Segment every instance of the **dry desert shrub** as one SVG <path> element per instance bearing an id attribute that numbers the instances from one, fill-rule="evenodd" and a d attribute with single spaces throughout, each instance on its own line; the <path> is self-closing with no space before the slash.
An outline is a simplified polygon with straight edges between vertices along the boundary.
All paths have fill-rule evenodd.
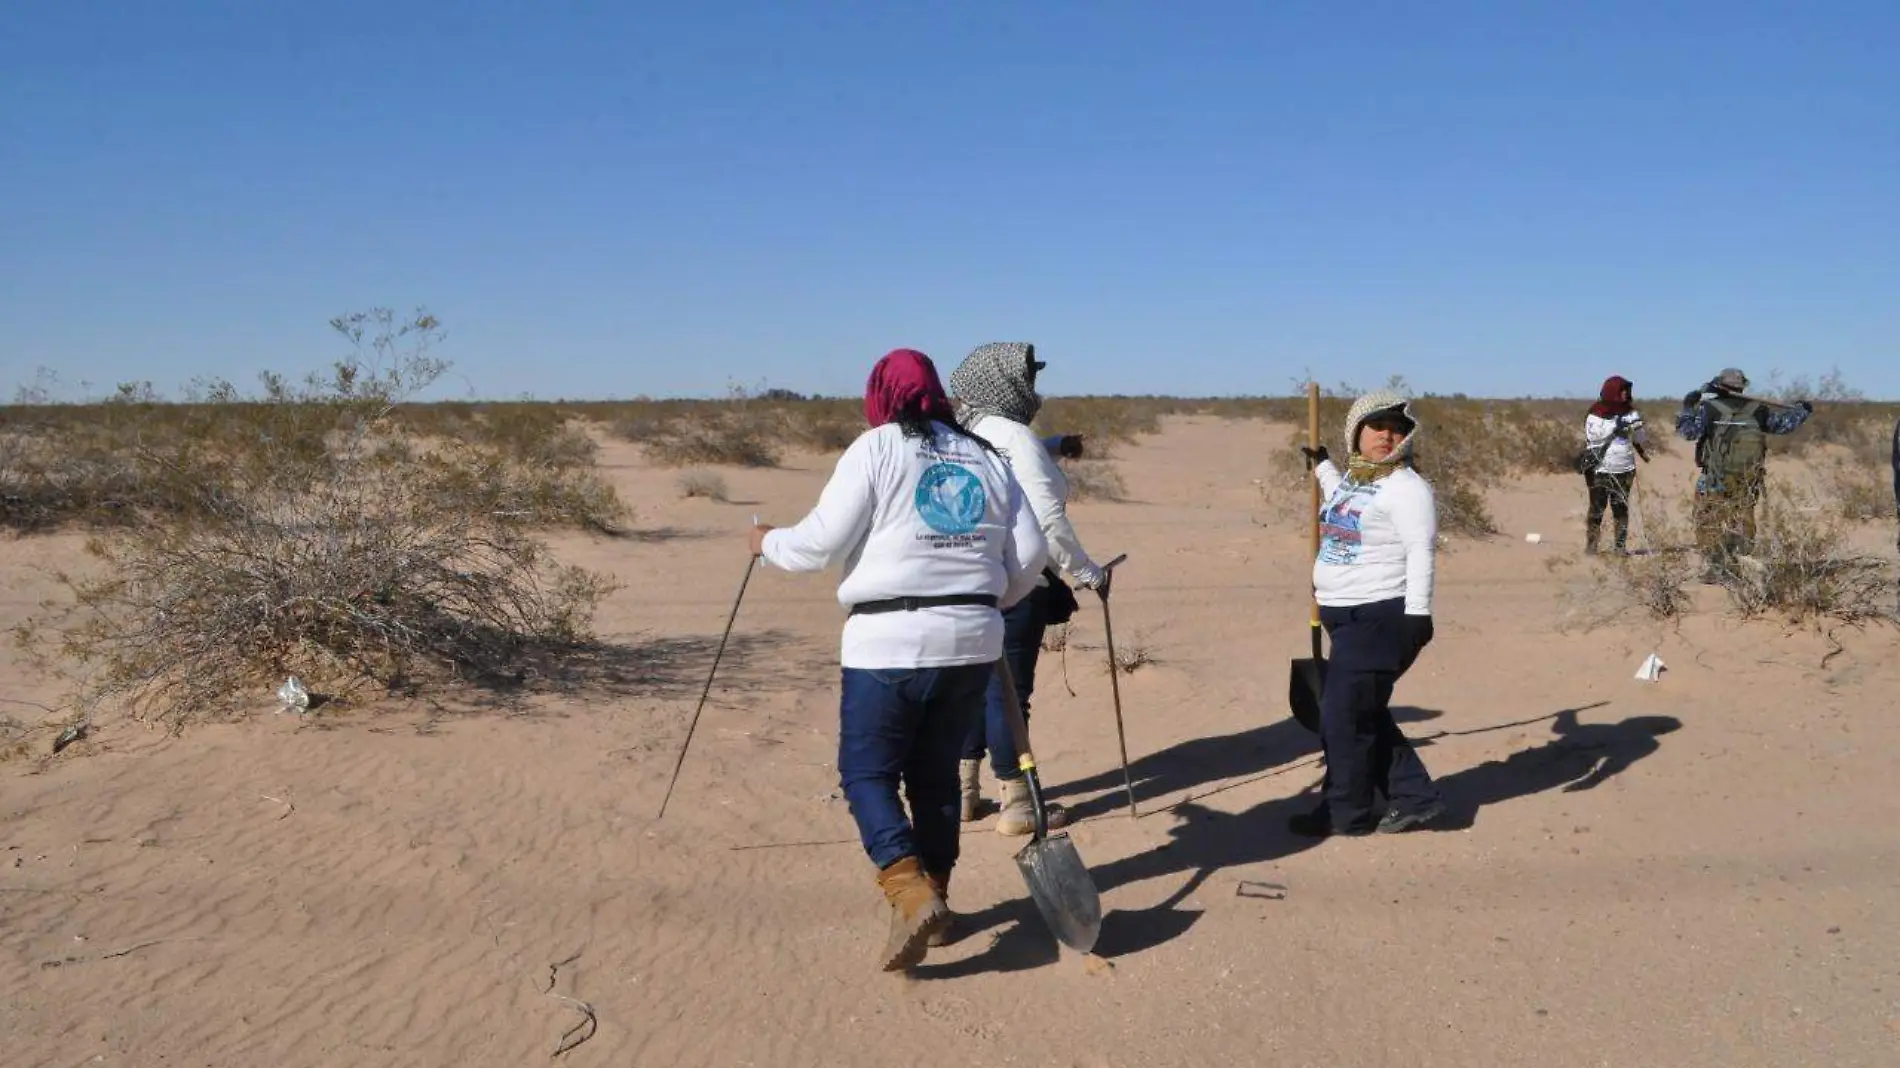
<path id="1" fill-rule="evenodd" d="M 733 385 L 724 400 L 646 400 L 575 405 L 576 413 L 606 425 L 614 436 L 643 445 L 653 462 L 669 466 L 716 464 L 763 467 L 777 466 L 786 448 L 796 447 L 828 455 L 841 452 L 866 430 L 861 399 L 808 397 L 780 389 L 747 389 Z M 1080 434 L 1086 438 L 1091 458 L 1107 458 L 1115 443 L 1129 443 L 1159 429 L 1159 418 L 1192 404 L 1167 398 L 1051 398 L 1035 421 L 1039 434 Z"/>
<path id="2" fill-rule="evenodd" d="M 1703 572 L 1702 557 L 1695 551 L 1693 530 L 1679 507 L 1653 495 L 1641 495 L 1633 503 L 1641 528 L 1641 539 L 1649 547 L 1630 556 L 1607 555 L 1596 557 L 1583 588 L 1567 591 L 1569 621 L 1588 628 L 1641 618 L 1668 622 L 1684 616 L 1693 608 L 1693 589 Z"/>
<path id="3" fill-rule="evenodd" d="M 583 407 L 587 417 L 601 424 L 610 435 L 635 444 L 644 446 L 671 432 L 679 413 L 670 410 L 661 402 L 639 400 L 616 405 L 594 404 Z"/>
<path id="4" fill-rule="evenodd" d="M 1569 423 L 1524 413 L 1504 425 L 1515 431 L 1516 451 L 1523 469 L 1529 473 L 1575 474 L 1575 459 L 1585 444 L 1581 418 Z"/>
<path id="5" fill-rule="evenodd" d="M 587 468 L 597 463 L 600 445 L 558 405 L 535 402 L 471 404 L 457 432 L 527 464 L 549 467 Z M 404 405 L 396 411 L 405 429 L 420 437 L 440 436 L 421 423 L 429 417 L 439 417 L 451 408 L 444 405 Z"/>
<path id="6" fill-rule="evenodd" d="M 1490 513 L 1481 488 L 1454 469 L 1446 474 L 1424 476 L 1433 484 L 1438 510 L 1439 529 L 1444 534 L 1475 538 L 1487 537 L 1498 533 L 1497 523 Z"/>
<path id="7" fill-rule="evenodd" d="M 1695 530 L 1686 505 L 1672 506 L 1650 497 L 1637 502 L 1648 550 L 1630 557 L 1599 557 L 1584 588 L 1567 591 L 1571 621 L 1589 628 L 1627 620 L 1633 616 L 1665 621 L 1679 618 L 1693 610 L 1692 592 L 1708 574 L 1724 588 L 1730 609 L 1743 618 L 1775 617 L 1791 624 L 1860 626 L 1888 620 L 1895 589 L 1894 569 L 1884 559 L 1856 550 L 1848 540 L 1845 522 L 1811 492 L 1772 488 L 1759 507 L 1754 551 L 1736 558 L 1731 566 L 1712 571 L 1695 545 Z"/>
<path id="8" fill-rule="evenodd" d="M 676 421 L 643 441 L 650 460 L 664 466 L 716 464 L 750 467 L 775 467 L 780 463 L 781 445 L 769 421 L 741 410 L 711 412 Z"/>
<path id="9" fill-rule="evenodd" d="M 1157 662 L 1157 656 L 1144 632 L 1136 632 L 1133 636 L 1116 646 L 1113 663 L 1114 669 L 1125 675 L 1133 673 L 1143 667 Z M 1106 662 L 1103 668 L 1105 672 L 1109 669 Z"/>
<path id="10" fill-rule="evenodd" d="M 150 462 L 155 452 L 182 445 L 227 456 L 232 462 L 243 462 L 242 450 L 225 441 L 226 429 L 199 412 L 145 400 L 123 402 L 111 400 L 89 405 L 17 404 L 0 410 L 0 525 L 27 534 L 71 525 L 108 526 L 122 523 L 145 511 L 185 508 L 190 495 L 171 471 Z"/>
<path id="11" fill-rule="evenodd" d="M 785 420 L 772 405 L 754 400 L 744 390 L 734 386 L 725 401 L 662 402 L 630 405 L 610 423 L 614 434 L 643 446 L 650 461 L 665 466 L 725 465 L 768 468 L 778 466 L 787 437 Z"/>
<path id="12" fill-rule="evenodd" d="M 192 515 L 217 498 L 206 487 L 229 477 L 248 482 L 328 463 L 333 445 L 347 437 L 360 414 L 345 403 L 365 387 L 344 377 L 333 383 L 340 392 L 331 400 L 310 400 L 309 388 L 266 374 L 262 398 L 246 398 L 226 381 L 198 382 L 181 404 L 157 401 L 148 387 L 121 386 L 117 396 L 86 404 L 37 403 L 0 408 L 0 525 L 27 532 L 70 526 L 106 528 L 155 515 Z M 632 516 L 594 468 L 597 444 L 551 405 L 392 405 L 364 443 L 384 460 L 437 464 L 443 506 L 457 509 L 480 501 L 537 525 L 622 533 Z M 30 399 L 51 400 L 43 386 Z M 450 453 L 456 459 L 445 467 L 435 461 Z"/>
<path id="13" fill-rule="evenodd" d="M 1859 551 L 1849 543 L 1843 521 L 1811 492 L 1771 488 L 1761 503 L 1754 552 L 1737 558 L 1723 581 L 1734 609 L 1745 618 L 1773 615 L 1792 623 L 1864 625 L 1871 622 L 1889 621 L 1895 586 L 1892 566 L 1884 559 Z"/>
<path id="14" fill-rule="evenodd" d="M 190 506 L 152 509 L 121 531 L 93 537 L 87 549 L 99 565 L 83 575 L 60 575 L 73 599 L 47 606 L 15 634 L 46 666 L 76 682 L 82 708 L 119 700 L 134 714 L 177 729 L 197 719 L 228 715 L 288 674 L 333 689 L 368 683 L 399 689 L 426 684 L 518 682 L 530 669 L 584 643 L 594 608 L 613 585 L 605 576 L 557 565 L 529 532 L 531 515 L 514 507 L 525 502 L 487 449 L 451 437 L 419 449 L 396 423 L 396 402 L 430 385 L 448 366 L 428 354 L 438 326 L 426 313 L 406 321 L 381 310 L 338 319 L 332 324 L 353 346 L 329 378 L 296 388 L 271 378 L 268 425 L 285 432 L 254 437 L 246 462 L 183 444 L 149 458 L 155 469 L 171 472 Z"/>
<path id="15" fill-rule="evenodd" d="M 1304 422 L 1306 415 L 1304 396 L 1275 397 L 1263 396 L 1242 396 L 1198 399 L 1182 402 L 1182 412 L 1211 416 L 1230 421 L 1253 420 L 1272 422 Z M 1303 381 L 1298 388 L 1304 389 Z"/>
<path id="16" fill-rule="evenodd" d="M 11 716 L 0 715 L 0 764 L 27 756 L 31 752 L 29 739 L 34 735 L 35 728 Z"/>
<path id="17" fill-rule="evenodd" d="M 1831 450 L 1812 459 L 1814 482 L 1819 495 L 1840 518 L 1851 521 L 1887 520 L 1897 515 L 1890 467 L 1835 450 Z"/>
<path id="18" fill-rule="evenodd" d="M 1111 457 L 1115 444 L 1134 444 L 1141 436 L 1158 433 L 1163 416 L 1194 410 L 1197 402 L 1161 397 L 1093 396 L 1047 398 L 1033 425 L 1039 435 L 1078 435 L 1084 438 L 1091 457 L 1102 458 Z"/>
<path id="19" fill-rule="evenodd" d="M 773 406 L 786 441 L 801 448 L 822 454 L 841 453 L 868 429 L 862 402 L 855 399 L 835 399 L 794 397 L 776 401 Z"/>
<path id="20" fill-rule="evenodd" d="M 678 487 L 682 498 L 689 499 L 700 498 L 722 503 L 729 502 L 729 493 L 725 480 L 716 473 L 701 471 L 690 471 L 682 474 L 678 481 Z"/>
<path id="21" fill-rule="evenodd" d="M 1069 643 L 1071 623 L 1064 622 L 1050 626 L 1045 629 L 1041 645 L 1042 650 L 1048 652 L 1061 652 L 1065 651 Z"/>
<path id="22" fill-rule="evenodd" d="M 1884 456 L 1889 434 L 1900 406 L 1868 401 L 1864 393 L 1847 382 L 1837 369 L 1831 370 L 1817 380 L 1798 375 L 1781 385 L 1779 373 L 1769 374 L 1767 384 L 1755 392 L 1764 398 L 1790 404 L 1806 399 L 1813 403 L 1814 411 L 1796 434 L 1769 438 L 1770 451 L 1780 455 L 1801 456 L 1832 446 L 1861 457 Z"/>
<path id="23" fill-rule="evenodd" d="M 1109 460 L 1062 460 L 1069 487 L 1071 500 L 1114 502 L 1127 500 L 1126 487 L 1118 471 Z"/>

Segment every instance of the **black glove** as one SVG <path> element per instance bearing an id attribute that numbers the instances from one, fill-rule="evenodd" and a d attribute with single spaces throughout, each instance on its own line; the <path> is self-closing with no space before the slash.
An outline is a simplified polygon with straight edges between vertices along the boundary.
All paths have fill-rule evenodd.
<path id="1" fill-rule="evenodd" d="M 1082 435 L 1065 435 L 1060 438 L 1058 445 L 1058 454 L 1064 458 L 1074 459 L 1081 458 L 1084 454 L 1084 447 Z"/>
<path id="2" fill-rule="evenodd" d="M 1309 470 L 1315 467 L 1320 463 L 1330 461 L 1329 453 L 1325 445 L 1316 447 L 1300 446 L 1300 450 L 1306 460 Z"/>
<path id="3" fill-rule="evenodd" d="M 1806 399 L 1797 402 L 1797 406 L 1810 414 L 1814 411 L 1814 407 L 1812 402 Z"/>
<path id="4" fill-rule="evenodd" d="M 1702 394 L 1701 390 L 1693 390 L 1683 396 L 1682 407 L 1686 409 L 1697 407 L 1700 402 Z"/>
<path id="5" fill-rule="evenodd" d="M 1415 656 L 1432 641 L 1434 634 L 1433 618 L 1428 615 L 1407 615 L 1402 616 L 1404 632 L 1411 650 L 1411 654 Z"/>

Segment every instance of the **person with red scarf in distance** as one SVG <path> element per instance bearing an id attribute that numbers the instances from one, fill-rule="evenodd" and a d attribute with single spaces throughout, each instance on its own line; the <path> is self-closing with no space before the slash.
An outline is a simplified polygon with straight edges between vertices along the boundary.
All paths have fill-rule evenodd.
<path id="1" fill-rule="evenodd" d="M 1614 374 L 1603 382 L 1599 400 L 1591 406 L 1585 420 L 1586 458 L 1584 472 L 1588 489 L 1585 552 L 1594 555 L 1599 551 L 1600 530 L 1606 509 L 1612 513 L 1614 524 L 1614 550 L 1619 556 L 1627 552 L 1630 505 L 1638 458 L 1646 459 L 1647 432 L 1641 417 L 1633 405 L 1633 382 Z"/>
<path id="2" fill-rule="evenodd" d="M 844 795 L 891 911 L 889 936 L 878 961 L 886 972 L 910 968 L 949 937 L 948 887 L 960 848 L 959 759 L 965 739 L 984 716 L 986 691 L 1005 642 L 1002 613 L 1036 589 L 1048 554 L 1044 534 L 1009 466 L 986 441 L 959 426 L 933 364 L 923 353 L 899 348 L 876 363 L 866 387 L 865 412 L 870 428 L 846 449 L 812 511 L 793 528 L 754 527 L 750 548 L 770 565 L 794 572 L 842 568 L 838 599 L 850 611 L 843 630 L 838 770 Z"/>

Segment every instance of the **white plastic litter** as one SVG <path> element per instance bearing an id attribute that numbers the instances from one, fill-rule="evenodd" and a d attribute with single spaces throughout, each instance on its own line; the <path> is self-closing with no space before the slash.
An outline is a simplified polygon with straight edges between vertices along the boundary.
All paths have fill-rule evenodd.
<path id="1" fill-rule="evenodd" d="M 1634 677 L 1638 680 L 1651 682 L 1658 681 L 1662 671 L 1666 669 L 1666 665 L 1656 654 L 1652 653 L 1646 658 L 1638 669 Z"/>
<path id="2" fill-rule="evenodd" d="M 1533 544 L 1541 543 L 1543 536 L 1539 533 L 1527 533 L 1525 537 L 1526 542 Z"/>
<path id="3" fill-rule="evenodd" d="M 302 713 L 308 709 L 310 701 L 308 692 L 297 677 L 291 676 L 275 693 L 284 706 L 278 713 L 292 711 Z"/>

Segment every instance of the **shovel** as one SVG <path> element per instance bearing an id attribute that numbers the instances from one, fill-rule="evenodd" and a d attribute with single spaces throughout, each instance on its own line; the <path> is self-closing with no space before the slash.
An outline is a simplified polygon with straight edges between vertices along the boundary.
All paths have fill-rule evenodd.
<path id="1" fill-rule="evenodd" d="M 1289 704 L 1293 716 L 1302 726 L 1316 734 L 1320 731 L 1320 709 L 1326 674 L 1326 662 L 1323 655 L 1321 626 L 1317 599 L 1311 603 L 1309 622 L 1312 656 L 1292 661 L 1289 682 Z M 1312 473 L 1310 545 L 1312 557 L 1317 557 L 1321 541 L 1319 515 L 1322 504 L 1317 470 Z M 1316 383 L 1308 382 L 1309 448 L 1317 449 L 1320 443 L 1319 424 L 1319 390 Z"/>
<path id="2" fill-rule="evenodd" d="M 1006 657 L 997 661 L 995 669 L 1003 695 L 1007 718 L 1030 795 L 1035 827 L 1030 841 L 1014 857 L 1036 906 L 1057 940 L 1080 953 L 1091 952 L 1101 930 L 1100 896 L 1084 863 L 1066 831 L 1049 836 L 1040 784 L 1014 682 Z"/>

